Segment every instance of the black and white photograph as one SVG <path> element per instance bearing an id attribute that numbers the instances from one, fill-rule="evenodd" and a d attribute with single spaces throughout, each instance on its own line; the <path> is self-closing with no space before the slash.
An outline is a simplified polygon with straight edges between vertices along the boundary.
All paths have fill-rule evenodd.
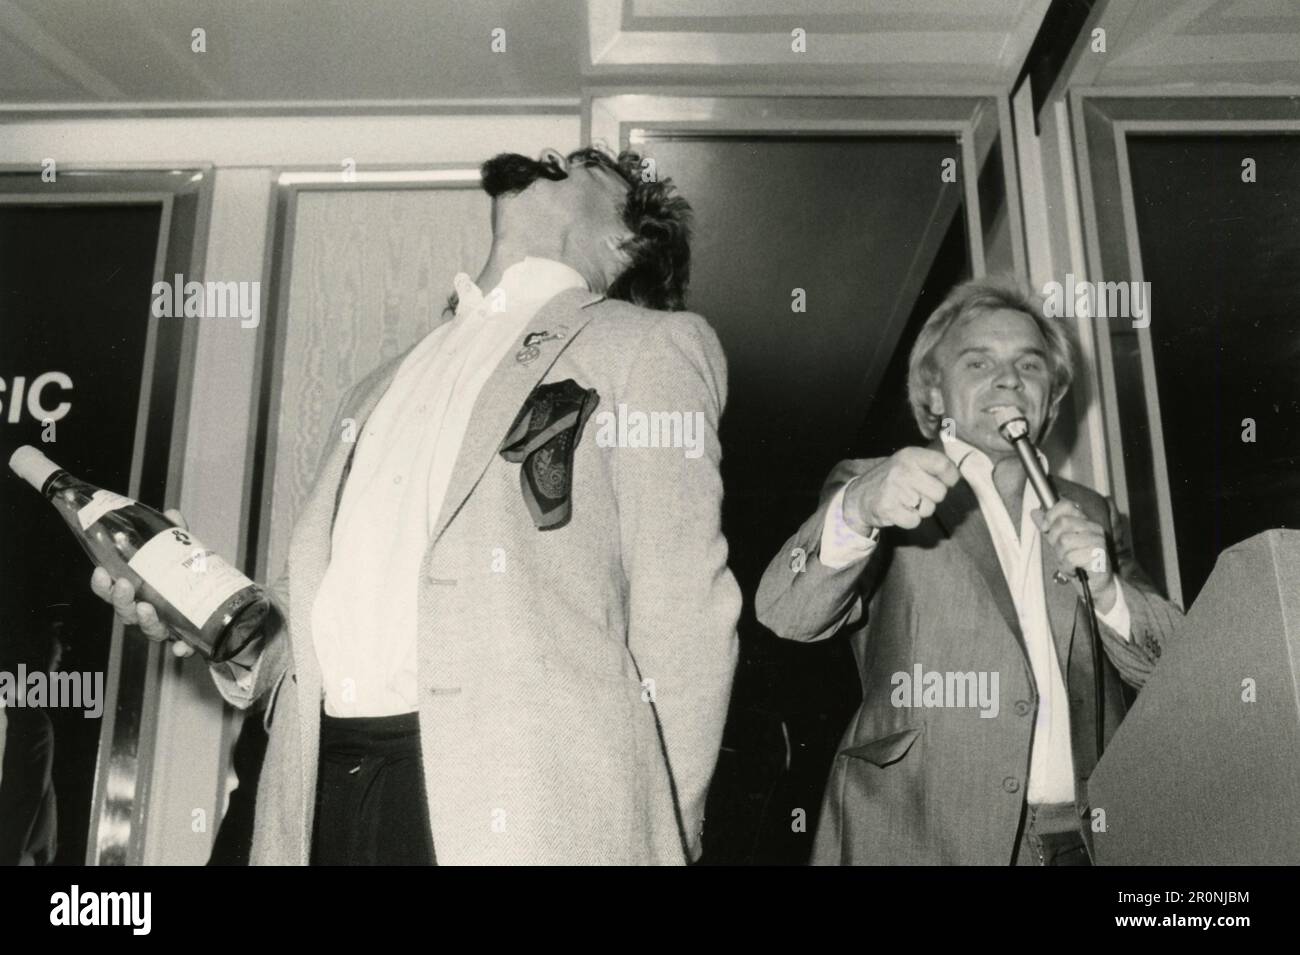
<path id="1" fill-rule="evenodd" d="M 530 869 L 694 867 L 677 890 L 723 892 L 766 869 L 790 897 L 836 887 L 912 918 L 933 914 L 927 877 L 973 900 L 1017 894 L 1043 918 L 1060 908 L 1079 931 L 1249 931 L 1271 872 L 1300 865 L 1300 3 L 1295 0 L 0 0 L 0 860 L 5 929 L 172 936 L 162 914 L 275 886 L 256 867 L 312 866 L 309 886 L 453 886 L 464 879 L 410 867 Z"/>

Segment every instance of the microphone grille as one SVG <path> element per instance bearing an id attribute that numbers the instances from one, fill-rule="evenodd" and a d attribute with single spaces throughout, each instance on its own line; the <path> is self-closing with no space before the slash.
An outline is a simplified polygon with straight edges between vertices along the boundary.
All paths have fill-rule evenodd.
<path id="1" fill-rule="evenodd" d="M 993 408 L 993 414 L 999 430 L 1002 435 L 1009 440 L 1015 440 L 1028 436 L 1029 424 L 1023 413 L 1015 409 L 1006 407 Z"/>

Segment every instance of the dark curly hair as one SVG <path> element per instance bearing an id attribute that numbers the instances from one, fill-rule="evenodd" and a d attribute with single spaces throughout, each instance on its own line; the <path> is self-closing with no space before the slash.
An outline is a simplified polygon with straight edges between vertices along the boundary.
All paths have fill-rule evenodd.
<path id="1" fill-rule="evenodd" d="M 691 206 L 677 193 L 671 179 L 656 176 L 653 162 L 635 151 L 625 150 L 616 157 L 593 145 L 568 154 L 569 166 L 602 167 L 619 175 L 628 185 L 628 195 L 622 213 L 624 223 L 633 234 L 623 248 L 630 254 L 631 264 L 610 286 L 607 296 L 648 308 L 671 311 L 683 311 L 690 270 Z M 557 165 L 516 154 L 502 154 L 486 161 L 482 167 L 483 189 L 493 198 L 522 191 L 539 178 L 562 180 L 568 174 Z"/>
<path id="2" fill-rule="evenodd" d="M 628 198 L 623 210 L 623 221 L 633 235 L 624 246 L 631 256 L 631 264 L 611 285 L 608 296 L 649 308 L 671 311 L 683 311 L 690 272 L 690 243 L 692 210 L 686 199 L 677 194 L 671 179 L 656 176 L 652 162 L 636 151 L 625 150 L 615 159 L 595 146 L 572 152 L 568 157 L 570 165 L 600 166 L 618 173 L 628 184 Z"/>

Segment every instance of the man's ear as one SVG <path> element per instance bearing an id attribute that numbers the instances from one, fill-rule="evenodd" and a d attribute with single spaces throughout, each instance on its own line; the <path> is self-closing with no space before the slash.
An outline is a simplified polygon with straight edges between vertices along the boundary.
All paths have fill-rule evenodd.
<path id="1" fill-rule="evenodd" d="M 935 386 L 931 386 L 928 390 L 928 407 L 931 414 L 940 419 L 945 413 L 943 398 L 941 390 Z"/>

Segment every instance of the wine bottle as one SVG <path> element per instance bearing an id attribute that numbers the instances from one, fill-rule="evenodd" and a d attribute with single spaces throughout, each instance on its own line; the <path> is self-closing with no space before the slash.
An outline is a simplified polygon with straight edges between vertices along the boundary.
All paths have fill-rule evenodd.
<path id="1" fill-rule="evenodd" d="M 125 577 L 135 585 L 137 599 L 153 604 L 161 621 L 183 640 L 214 663 L 228 660 L 275 622 L 276 610 L 264 590 L 204 545 L 190 532 L 177 526 L 159 512 L 132 499 L 80 480 L 49 460 L 39 449 L 23 445 L 10 457 L 10 468 L 44 495 L 59 512 L 91 559 L 115 577 Z"/>

